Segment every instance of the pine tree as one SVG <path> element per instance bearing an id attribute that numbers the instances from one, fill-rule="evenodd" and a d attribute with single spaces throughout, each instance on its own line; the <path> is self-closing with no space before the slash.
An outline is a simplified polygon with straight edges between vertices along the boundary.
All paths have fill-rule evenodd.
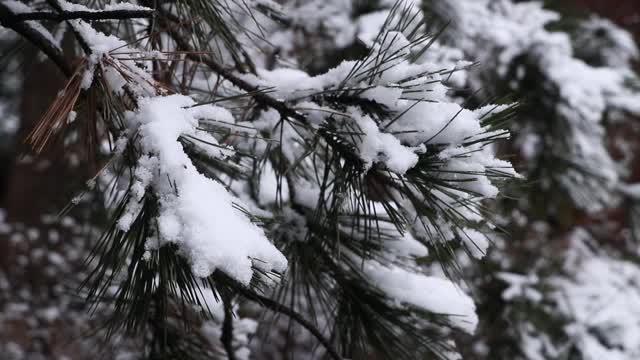
<path id="1" fill-rule="evenodd" d="M 637 244 L 640 198 L 638 170 L 640 81 L 636 70 L 640 53 L 631 35 L 613 23 L 563 1 L 470 0 L 374 1 L 350 0 L 140 1 L 116 4 L 112 1 L 0 1 L 0 22 L 7 31 L 0 34 L 0 115 L 12 117 L 0 125 L 0 135 L 11 137 L 20 90 L 14 75 L 25 62 L 53 77 L 64 75 L 66 83 L 25 138 L 35 168 L 46 162 L 65 167 L 62 195 L 69 203 L 52 207 L 58 214 L 42 216 L 43 226 L 12 222 L 16 211 L 0 215 L 0 235 L 7 234 L 8 254 L 18 265 L 0 270 L 0 315 L 0 332 L 39 331 L 28 348 L 18 340 L 0 345 L 9 358 L 94 358 L 97 350 L 117 359 L 475 359 L 638 359 L 640 323 L 640 271 Z M 62 328 L 71 345 L 56 343 L 55 334 Z M 29 282 L 51 282 L 43 289 L 22 287 Z M 31 271 L 40 260 L 47 264 L 39 273 Z M 21 91 L 35 91 L 25 79 Z M 54 283 L 61 276 L 68 291 Z"/>
<path id="2" fill-rule="evenodd" d="M 86 274 L 80 287 L 87 308 L 103 321 L 95 335 L 123 345 L 114 352 L 136 358 L 159 359 L 248 358 L 248 339 L 260 325 L 263 333 L 277 327 L 280 315 L 310 334 L 312 354 L 334 359 L 454 357 L 454 332 L 473 333 L 477 322 L 473 300 L 461 290 L 459 256 L 483 257 L 489 244 L 486 234 L 495 228 L 482 201 L 495 198 L 504 182 L 518 176 L 509 163 L 495 157 L 491 144 L 510 135 L 504 124 L 514 115 L 514 104 L 460 105 L 450 93 L 469 63 L 449 61 L 432 48 L 437 34 L 426 27 L 420 8 L 405 2 L 390 4 L 384 17 L 371 17 L 344 59 L 312 61 L 298 45 L 314 44 L 316 36 L 346 47 L 357 35 L 341 31 L 341 5 L 367 14 L 367 3 L 273 3 L 269 1 L 226 2 L 197 0 L 141 1 L 137 4 L 73 3 L 62 0 L 27 3 L 11 0 L 0 3 L 0 21 L 44 54 L 69 80 L 26 140 L 37 155 L 78 145 L 91 174 L 62 213 L 95 211 L 90 223 L 103 230 L 86 259 Z M 72 39 L 77 55 L 74 61 L 58 40 Z M 286 342 L 301 338 L 287 330 Z"/>

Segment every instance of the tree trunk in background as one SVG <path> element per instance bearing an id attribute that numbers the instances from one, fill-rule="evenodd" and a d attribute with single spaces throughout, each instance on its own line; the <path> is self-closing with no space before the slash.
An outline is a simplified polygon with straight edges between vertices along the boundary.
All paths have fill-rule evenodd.
<path id="1" fill-rule="evenodd" d="M 20 108 L 21 124 L 17 137 L 17 145 L 16 158 L 9 174 L 5 206 L 9 222 L 18 222 L 30 225 L 38 225 L 41 221 L 41 215 L 55 209 L 55 205 L 60 203 L 61 191 L 61 185 L 68 181 L 73 173 L 58 152 L 44 152 L 36 158 L 28 154 L 28 147 L 24 143 L 27 136 L 46 111 L 48 107 L 61 89 L 63 89 L 66 79 L 50 61 L 43 62 L 36 60 L 36 54 L 32 53 L 24 67 L 24 77 Z"/>
<path id="2" fill-rule="evenodd" d="M 74 182 L 83 180 L 86 169 L 77 160 L 74 165 L 70 160 L 70 148 L 63 153 L 60 148 L 45 149 L 42 154 L 37 156 L 29 155 L 29 150 L 24 140 L 65 85 L 66 79 L 50 61 L 41 61 L 34 49 L 26 52 L 20 110 L 21 124 L 16 139 L 15 158 L 9 168 L 4 205 L 6 216 L 4 230 L 0 235 L 0 250 L 2 254 L 0 264 L 0 355 L 1 359 L 56 359 L 64 357 L 71 360 L 97 358 L 96 347 L 85 346 L 88 314 L 82 298 L 75 292 L 82 277 L 80 268 L 88 247 L 86 229 L 81 228 L 70 218 L 57 219 L 56 215 L 71 198 L 72 194 L 67 191 Z"/>

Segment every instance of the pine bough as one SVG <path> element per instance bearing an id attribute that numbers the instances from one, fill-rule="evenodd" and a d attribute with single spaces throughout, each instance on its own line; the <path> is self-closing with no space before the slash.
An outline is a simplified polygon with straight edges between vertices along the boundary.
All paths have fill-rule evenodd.
<path id="1" fill-rule="evenodd" d="M 220 338 L 229 358 L 246 357 L 246 349 L 238 356 L 233 347 L 233 303 L 249 300 L 292 318 L 312 333 L 332 358 L 416 358 L 424 354 L 453 357 L 452 328 L 472 334 L 478 322 L 473 301 L 454 281 L 459 274 L 456 255 L 459 249 L 478 259 L 486 253 L 493 226 L 482 201 L 497 198 L 502 182 L 518 176 L 509 163 L 495 157 L 491 144 L 510 135 L 503 125 L 513 114 L 515 105 L 487 105 L 472 110 L 451 99 L 449 83 L 466 72 L 467 62 L 449 62 L 429 53 L 435 36 L 427 31 L 419 10 L 410 3 L 396 3 L 362 40 L 365 51 L 355 60 L 345 61 L 327 72 L 312 76 L 287 59 L 265 56 L 278 40 L 278 32 L 296 23 L 286 17 L 287 9 L 266 0 L 236 4 L 214 1 L 140 2 L 155 9 L 120 4 L 97 10 L 60 0 L 48 2 L 50 18 L 72 33 L 85 55 L 74 69 L 65 63 L 54 37 L 36 23 L 39 11 L 15 1 L 2 2 L 3 24 L 17 30 L 24 25 L 40 35 L 27 38 L 57 62 L 70 81 L 29 139 L 37 151 L 45 151 L 58 137 L 76 131 L 83 135 L 88 151 L 105 164 L 86 189 L 104 194 L 113 219 L 88 260 L 92 272 L 84 285 L 90 303 L 97 307 L 109 300 L 114 309 L 110 332 L 146 330 L 151 322 L 165 337 L 175 319 L 186 319 L 184 308 L 197 306 L 210 315 L 206 292 L 225 305 Z M 89 23 L 82 13 L 112 15 L 121 10 L 122 28 L 108 21 Z M 196 343 L 172 341 L 161 350 L 175 356 Z M 303 298 L 308 304 L 307 319 L 298 312 Z M 446 277 L 430 269 L 431 264 L 440 264 Z M 152 11 L 151 19 L 131 20 Z"/>

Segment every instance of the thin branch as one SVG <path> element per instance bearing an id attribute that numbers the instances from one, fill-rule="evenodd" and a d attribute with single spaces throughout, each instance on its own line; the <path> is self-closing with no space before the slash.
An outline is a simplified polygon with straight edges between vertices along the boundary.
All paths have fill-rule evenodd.
<path id="1" fill-rule="evenodd" d="M 63 11 L 58 13 L 45 11 L 39 12 L 34 12 L 15 14 L 12 20 L 18 22 L 18 21 L 37 20 L 44 20 L 60 22 L 61 21 L 76 19 L 81 19 L 86 21 L 91 20 L 123 20 L 137 18 L 149 18 L 154 16 L 154 10 L 150 9 L 148 10 L 113 10 L 91 11 Z"/>
<path id="2" fill-rule="evenodd" d="M 91 55 L 91 50 L 89 45 L 85 39 L 81 35 L 75 27 L 75 26 L 67 21 L 67 24 L 79 43 L 83 50 L 87 55 Z M 60 14 L 64 13 L 64 9 L 58 0 L 46 0 L 47 3 L 52 7 Z"/>
<path id="3" fill-rule="evenodd" d="M 222 327 L 222 332 L 220 340 L 224 347 L 227 354 L 228 360 L 236 360 L 235 353 L 233 347 L 233 319 L 234 315 L 233 313 L 231 300 L 230 296 L 227 294 L 223 296 L 224 317 Z"/>
<path id="4" fill-rule="evenodd" d="M 269 298 L 258 294 L 252 293 L 248 298 L 258 303 L 275 312 L 283 314 L 292 319 L 309 331 L 325 348 L 333 360 L 342 360 L 342 358 L 336 349 L 332 345 L 330 341 L 323 336 L 323 335 L 314 325 L 292 309 Z"/>
<path id="5" fill-rule="evenodd" d="M 262 295 L 239 283 L 227 274 L 217 269 L 213 274 L 215 277 L 215 282 L 226 285 L 230 289 L 245 297 L 247 299 L 265 307 L 273 311 L 287 316 L 295 321 L 309 331 L 325 348 L 332 359 L 337 360 L 343 360 L 339 353 L 332 345 L 330 340 L 326 339 L 322 333 L 310 322 L 294 310 L 267 297 Z"/>
<path id="6" fill-rule="evenodd" d="M 239 77 L 210 57 L 195 53 L 193 48 L 190 46 L 188 41 L 181 35 L 177 29 L 169 26 L 167 30 L 168 34 L 174 39 L 179 49 L 186 52 L 186 55 L 190 60 L 204 64 L 239 88 L 245 91 L 255 93 L 251 97 L 262 104 L 271 107 L 280 113 L 283 117 L 287 117 L 301 121 L 306 123 L 306 117 L 289 106 L 283 101 L 274 98 L 268 95 L 257 86 L 250 83 Z M 167 15 L 163 11 L 163 15 Z"/>
<path id="7" fill-rule="evenodd" d="M 37 48 L 40 50 L 55 63 L 64 75 L 71 77 L 73 73 L 72 68 L 65 58 L 61 50 L 39 32 L 32 27 L 27 23 L 15 21 L 15 16 L 16 16 L 6 4 L 0 2 L 0 24 L 5 27 L 13 30 L 29 41 Z"/>

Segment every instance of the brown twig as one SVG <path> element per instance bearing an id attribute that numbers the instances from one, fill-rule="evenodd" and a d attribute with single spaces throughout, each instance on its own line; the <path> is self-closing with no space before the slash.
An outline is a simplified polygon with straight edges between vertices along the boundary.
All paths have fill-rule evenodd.
<path id="1" fill-rule="evenodd" d="M 42 118 L 28 136 L 26 142 L 31 144 L 36 154 L 40 154 L 45 147 L 54 139 L 56 134 L 60 134 L 68 123 L 68 118 L 69 114 L 73 109 L 80 95 L 83 75 L 86 67 L 86 60 L 83 59 L 71 77 L 62 91 L 55 99 Z"/>

